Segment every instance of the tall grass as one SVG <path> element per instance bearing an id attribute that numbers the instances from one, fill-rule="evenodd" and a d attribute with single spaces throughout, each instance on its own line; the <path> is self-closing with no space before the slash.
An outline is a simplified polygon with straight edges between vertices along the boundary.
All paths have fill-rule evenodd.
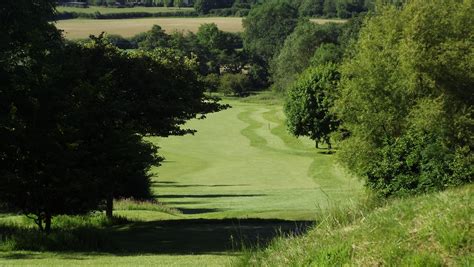
<path id="1" fill-rule="evenodd" d="M 111 219 L 106 218 L 102 213 L 93 213 L 89 215 L 73 216 L 62 215 L 53 217 L 52 224 L 53 228 L 51 232 L 47 234 L 38 230 L 33 222 L 25 217 L 20 217 L 10 220 L 3 220 L 0 226 L 0 251 L 28 250 L 37 251 L 68 251 L 72 250 L 87 251 L 110 250 L 114 249 L 113 244 L 108 241 L 106 228 L 114 225 L 128 223 L 129 221 L 123 217 L 115 217 Z"/>
<path id="2" fill-rule="evenodd" d="M 258 250 L 247 250 L 236 264 L 242 266 L 341 266 L 345 265 L 366 266 L 472 266 L 474 262 L 474 233 L 473 229 L 474 219 L 474 184 L 459 188 L 416 197 L 384 201 L 368 199 L 351 207 L 340 208 L 334 207 L 318 215 L 320 219 L 316 227 L 303 236 L 280 237 L 273 241 L 267 248 Z"/>
<path id="3" fill-rule="evenodd" d="M 132 198 L 123 198 L 125 199 L 114 200 L 114 210 L 138 210 L 157 211 L 169 214 L 178 214 L 182 213 L 178 210 L 167 206 L 162 203 L 155 200 L 136 200 Z"/>

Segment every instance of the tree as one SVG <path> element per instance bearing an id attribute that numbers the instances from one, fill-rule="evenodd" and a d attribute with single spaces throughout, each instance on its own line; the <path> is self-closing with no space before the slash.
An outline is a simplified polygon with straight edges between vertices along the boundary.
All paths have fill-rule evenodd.
<path id="1" fill-rule="evenodd" d="M 323 14 L 323 10 L 324 0 L 302 0 L 298 10 L 299 10 L 299 15 L 302 16 L 314 17 L 315 16 L 322 16 Z"/>
<path id="2" fill-rule="evenodd" d="M 324 0 L 323 7 L 323 12 L 325 16 L 330 17 L 335 17 L 336 15 L 336 0 Z"/>
<path id="3" fill-rule="evenodd" d="M 150 51 L 123 52 L 110 45 L 101 38 L 95 38 L 77 55 L 76 64 L 83 66 L 75 75 L 81 77 L 81 92 L 85 92 L 75 101 L 82 104 L 75 113 L 78 117 L 73 121 L 79 121 L 86 126 L 82 131 L 82 149 L 89 152 L 89 156 L 84 160 L 89 171 L 98 178 L 102 198 L 107 200 L 107 215 L 112 216 L 113 198 L 127 197 L 131 196 L 141 198 L 146 197 L 147 175 L 148 168 L 160 162 L 161 158 L 155 156 L 156 148 L 149 144 L 140 141 L 142 136 L 150 135 L 157 136 L 182 135 L 195 132 L 193 130 L 180 128 L 187 120 L 225 108 L 212 98 L 208 98 L 204 95 L 205 85 L 200 82 L 196 73 L 196 62 L 191 59 L 177 55 L 172 49 L 157 49 Z M 129 192 L 131 180 L 140 182 L 139 191 Z"/>
<path id="4" fill-rule="evenodd" d="M 62 40 L 58 31 L 49 21 L 54 17 L 54 1 L 21 0 L 17 1 L 10 0 L 1 2 L 0 15 L 2 22 L 0 26 L 0 74 L 2 85 L 0 92 L 0 172 L 0 201 L 11 210 L 20 212 L 33 217 L 41 230 L 49 231 L 51 227 L 51 219 L 53 215 L 87 212 L 91 207 L 96 207 L 99 200 L 96 197 L 94 183 L 75 163 L 82 156 L 82 152 L 75 149 L 77 129 L 67 124 L 67 108 L 74 105 L 70 100 L 71 92 L 63 87 L 68 84 L 54 78 L 62 72 L 60 65 L 64 58 Z"/>
<path id="5" fill-rule="evenodd" d="M 286 91 L 296 78 L 298 74 L 302 72 L 310 65 L 310 61 L 313 55 L 320 45 L 327 43 L 337 43 L 341 30 L 341 26 L 336 24 L 330 24 L 318 25 L 308 20 L 300 21 L 300 22 L 293 32 L 287 37 L 281 50 L 272 60 L 270 66 L 271 77 L 274 83 L 273 85 L 276 90 L 282 92 Z"/>
<path id="6" fill-rule="evenodd" d="M 158 25 L 153 25 L 152 30 L 148 31 L 144 40 L 138 43 L 139 48 L 146 50 L 151 50 L 158 47 L 162 47 L 163 48 L 168 47 L 169 35 L 167 35 L 163 29 Z"/>
<path id="7" fill-rule="evenodd" d="M 194 7 L 197 13 L 198 12 L 200 14 L 206 14 L 212 9 L 215 7 L 215 0 L 196 0 L 194 3 Z"/>
<path id="8" fill-rule="evenodd" d="M 141 51 L 130 53 L 119 50 L 100 37 L 85 45 L 63 42 L 58 31 L 49 21 L 54 14 L 54 3 L 49 1 L 23 0 L 2 2 L 1 19 L 2 48 L 0 52 L 0 74 L 3 82 L 0 93 L 0 202 L 10 210 L 33 216 L 40 229 L 49 232 L 51 228 L 51 217 L 60 214 L 79 214 L 98 209 L 100 202 L 107 200 L 111 208 L 110 196 L 146 196 L 149 189 L 147 171 L 150 166 L 159 162 L 155 147 L 141 140 L 144 135 L 166 136 L 193 133 L 193 130 L 180 128 L 188 120 L 224 108 L 213 99 L 205 97 L 203 84 L 198 80 L 194 61 L 166 50 L 156 50 L 152 53 Z"/>
<path id="9" fill-rule="evenodd" d="M 339 122 L 335 115 L 331 110 L 332 106 L 333 108 L 335 91 L 339 80 L 339 73 L 335 64 L 329 63 L 329 64 L 308 68 L 298 79 L 288 92 L 284 110 L 287 117 L 287 125 L 289 132 L 296 136 L 307 136 L 314 140 L 317 149 L 318 143 L 322 141 L 326 143 L 331 149 L 330 134 L 337 129 Z"/>
<path id="10" fill-rule="evenodd" d="M 205 23 L 200 26 L 196 35 L 198 42 L 204 46 L 205 46 L 212 50 L 222 50 L 226 48 L 225 45 L 224 40 L 224 33 L 218 29 L 217 25 L 214 23 Z"/>
<path id="11" fill-rule="evenodd" d="M 336 103 L 336 111 L 343 122 L 342 127 L 350 131 L 350 135 L 341 145 L 340 161 L 351 170 L 367 180 L 367 185 L 378 193 L 385 196 L 439 190 L 451 185 L 456 185 L 472 181 L 473 169 L 467 166 L 473 165 L 472 148 L 472 100 L 474 84 L 473 41 L 473 1 L 428 1 L 414 0 L 399 8 L 389 6 L 377 7 L 379 12 L 374 16 L 368 17 L 355 46 L 354 55 L 343 64 L 340 95 Z"/>
<path id="12" fill-rule="evenodd" d="M 220 91 L 227 95 L 245 96 L 248 92 L 250 88 L 250 83 L 247 76 L 241 73 L 235 74 L 225 73 L 227 74 L 225 74 L 221 76 L 220 85 Z"/>
<path id="13" fill-rule="evenodd" d="M 252 8 L 248 16 L 243 21 L 244 32 L 243 34 L 244 46 L 249 52 L 262 57 L 264 61 L 268 63 L 273 56 L 280 50 L 287 36 L 293 31 L 297 24 L 298 13 L 295 7 L 284 1 L 267 1 L 262 4 Z"/>
<path id="14" fill-rule="evenodd" d="M 325 43 L 320 46 L 316 50 L 313 56 L 310 60 L 310 65 L 313 66 L 323 65 L 329 63 L 333 63 L 337 64 L 341 63 L 343 56 L 344 51 L 342 47 L 338 45 L 331 43 Z"/>

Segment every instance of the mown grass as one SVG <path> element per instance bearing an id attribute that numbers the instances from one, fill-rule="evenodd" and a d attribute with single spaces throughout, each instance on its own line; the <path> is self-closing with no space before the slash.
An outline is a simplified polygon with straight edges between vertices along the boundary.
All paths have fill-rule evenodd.
<path id="1" fill-rule="evenodd" d="M 0 217 L 0 225 L 7 225 L 9 221 L 18 223 L 17 228 L 26 229 L 24 236 L 10 243 L 2 241 L 3 250 L 0 254 L 0 262 L 6 264 L 73 265 L 129 265 L 134 263 L 139 265 L 222 266 L 240 254 L 240 245 L 263 246 L 280 232 L 286 234 L 303 233 L 308 225 L 312 223 L 318 212 L 332 206 L 347 204 L 357 201 L 363 193 L 361 183 L 346 173 L 334 163 L 334 157 L 323 153 L 325 149 L 315 150 L 312 140 L 292 137 L 284 129 L 284 117 L 280 100 L 270 95 L 265 94 L 245 99 L 225 99 L 233 108 L 210 115 L 204 120 L 194 120 L 185 125 L 199 131 L 193 136 L 148 139 L 160 146 L 160 154 L 166 158 L 161 167 L 153 169 L 152 189 L 157 201 L 120 200 L 115 203 L 115 214 L 127 220 L 116 224 L 101 223 L 103 214 L 98 214 L 87 217 L 62 218 L 60 222 L 53 218 L 53 233 L 49 239 L 43 240 L 35 235 L 34 225 L 20 216 L 5 215 Z"/>
<path id="2" fill-rule="evenodd" d="M 192 121 L 187 126 L 199 130 L 194 136 L 171 137 L 165 139 L 151 138 L 161 149 L 161 153 L 166 159 L 161 167 L 154 170 L 156 175 L 153 189 L 159 201 L 182 211 L 186 218 L 271 218 L 276 219 L 313 220 L 319 207 L 324 207 L 331 203 L 342 203 L 357 199 L 363 192 L 361 182 L 348 174 L 334 162 L 334 155 L 325 154 L 326 149 L 314 149 L 314 143 L 306 138 L 295 138 L 285 131 L 283 110 L 280 104 L 273 104 L 274 99 L 270 98 L 271 103 L 258 103 L 251 98 L 244 101 L 225 99 L 234 108 L 210 115 L 207 119 Z"/>
<path id="3" fill-rule="evenodd" d="M 268 247 L 259 251 L 249 251 L 236 264 L 243 266 L 340 266 L 348 265 L 365 266 L 470 266 L 474 263 L 474 233 L 473 229 L 474 215 L 474 184 L 463 187 L 426 195 L 403 199 L 395 199 L 385 202 L 375 201 L 363 201 L 355 206 L 322 211 L 319 215 L 319 222 L 317 226 L 305 235 L 300 237 L 281 237 L 277 239 Z"/>

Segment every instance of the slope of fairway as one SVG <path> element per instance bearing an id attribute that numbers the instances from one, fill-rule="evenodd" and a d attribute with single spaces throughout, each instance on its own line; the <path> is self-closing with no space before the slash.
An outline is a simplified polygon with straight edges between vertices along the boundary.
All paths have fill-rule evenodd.
<path id="1" fill-rule="evenodd" d="M 56 22 L 57 28 L 63 30 L 66 38 L 72 39 L 87 38 L 92 34 L 97 35 L 102 32 L 106 32 L 110 34 L 118 34 L 124 37 L 130 37 L 142 32 L 150 30 L 154 24 L 161 26 L 168 34 L 174 31 L 185 31 L 197 32 L 199 26 L 205 23 L 215 23 L 220 30 L 230 32 L 239 32 L 243 31 L 242 18 L 236 17 L 201 17 L 197 18 L 175 17 L 170 18 L 148 18 L 126 19 L 79 19 L 63 20 Z M 321 24 L 333 22 L 334 23 L 343 23 L 347 20 L 331 19 L 311 19 L 311 21 Z"/>
<path id="2" fill-rule="evenodd" d="M 233 108 L 209 116 L 204 120 L 193 120 L 186 126 L 199 131 L 194 135 L 164 138 L 148 138 L 161 147 L 159 151 L 166 159 L 161 167 L 153 169 L 153 191 L 158 201 L 167 205 L 168 211 L 158 208 L 126 209 L 124 204 L 116 206 L 115 214 L 123 216 L 136 221 L 97 230 L 105 243 L 90 251 L 81 248 L 71 251 L 44 252 L 8 250 L 0 253 L 0 265 L 28 265 L 59 266 L 69 265 L 82 266 L 141 265 L 164 266 L 221 266 L 230 264 L 233 259 L 240 255 L 241 246 L 263 246 L 277 235 L 304 233 L 313 223 L 318 212 L 334 205 L 344 205 L 360 196 L 363 188 L 358 181 L 347 174 L 334 163 L 334 156 L 326 153 L 326 149 L 315 149 L 313 142 L 307 139 L 297 139 L 287 134 L 284 125 L 284 116 L 281 105 L 268 105 L 260 103 L 246 103 L 235 100 L 226 100 Z M 7 216 L 3 220 L 19 220 L 16 216 Z"/>
<path id="3" fill-rule="evenodd" d="M 183 212 L 183 216 L 194 218 L 227 218 L 231 217 L 252 218 L 300 219 L 313 220 L 317 210 L 331 204 L 340 204 L 355 198 L 361 191 L 360 183 L 342 171 L 334 162 L 333 155 L 324 154 L 324 149 L 315 150 L 313 142 L 307 139 L 297 139 L 288 135 L 284 128 L 282 107 L 243 103 L 233 101 L 232 109 L 209 115 L 207 119 L 193 121 L 186 125 L 199 131 L 194 135 L 152 140 L 161 147 L 161 153 L 167 159 L 160 168 L 156 169 L 155 183 L 153 188 L 158 200 Z"/>

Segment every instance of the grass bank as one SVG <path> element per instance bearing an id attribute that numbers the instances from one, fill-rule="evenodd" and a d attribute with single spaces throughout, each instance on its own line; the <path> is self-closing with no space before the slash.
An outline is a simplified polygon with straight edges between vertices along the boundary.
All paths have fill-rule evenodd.
<path id="1" fill-rule="evenodd" d="M 366 201 L 354 206 L 324 211 L 320 214 L 320 223 L 313 229 L 303 236 L 297 237 L 281 237 L 272 242 L 271 246 L 259 251 L 246 253 L 238 264 L 244 266 L 343 266 L 347 265 L 364 266 L 472 266 L 474 262 L 474 233 L 473 229 L 474 219 L 474 184 L 459 188 L 405 199 L 395 199 L 382 203 Z"/>

